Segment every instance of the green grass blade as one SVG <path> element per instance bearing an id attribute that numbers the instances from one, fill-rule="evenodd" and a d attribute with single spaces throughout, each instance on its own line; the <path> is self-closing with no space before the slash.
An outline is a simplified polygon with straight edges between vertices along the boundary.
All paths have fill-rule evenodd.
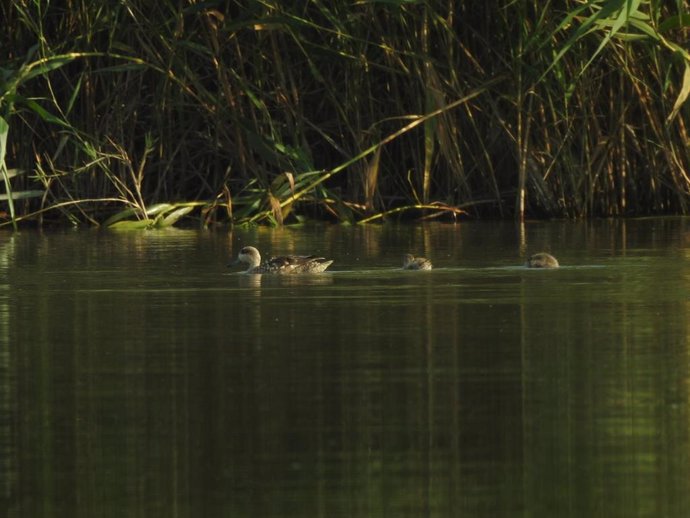
<path id="1" fill-rule="evenodd" d="M 4 200 L 9 201 L 11 196 L 12 201 L 13 200 L 26 199 L 31 198 L 42 197 L 45 193 L 44 191 L 36 190 L 27 190 L 25 191 L 13 191 L 10 196 L 9 194 L 0 194 L 0 200 Z"/>
<path id="2" fill-rule="evenodd" d="M 5 119 L 0 116 L 0 174 L 5 183 L 6 195 L 12 222 L 15 229 L 17 228 L 11 185 L 8 169 L 5 160 L 7 147 L 7 140 L 9 129 L 9 125 Z"/>

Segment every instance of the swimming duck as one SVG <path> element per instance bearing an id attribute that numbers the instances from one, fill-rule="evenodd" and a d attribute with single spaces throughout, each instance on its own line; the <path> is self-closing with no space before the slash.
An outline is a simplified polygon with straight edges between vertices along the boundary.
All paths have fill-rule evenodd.
<path id="1" fill-rule="evenodd" d="M 556 258 L 550 254 L 543 252 L 532 255 L 526 262 L 525 266 L 529 268 L 558 268 L 559 264 Z"/>
<path id="2" fill-rule="evenodd" d="M 431 261 L 425 258 L 421 257 L 415 257 L 410 254 L 405 254 L 403 257 L 403 269 L 410 270 L 432 270 L 432 265 Z"/>
<path id="3" fill-rule="evenodd" d="M 236 264 L 242 262 L 249 265 L 245 273 L 256 274 L 283 274 L 306 273 L 321 273 L 334 261 L 313 255 L 307 256 L 302 256 L 290 255 L 274 257 L 262 262 L 260 253 L 255 247 L 247 246 L 240 249 L 237 260 L 231 264 Z"/>

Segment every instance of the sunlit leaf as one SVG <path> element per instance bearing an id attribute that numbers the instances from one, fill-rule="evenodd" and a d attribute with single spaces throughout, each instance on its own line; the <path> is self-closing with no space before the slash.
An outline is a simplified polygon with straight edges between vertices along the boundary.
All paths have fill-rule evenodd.
<path id="1" fill-rule="evenodd" d="M 8 176 L 10 178 L 12 178 L 16 176 L 19 176 L 26 173 L 26 170 L 14 168 L 7 170 Z"/>
<path id="2" fill-rule="evenodd" d="M 185 206 L 176 209 L 171 212 L 161 219 L 158 225 L 162 227 L 168 227 L 173 225 L 180 219 L 184 216 L 188 214 L 192 211 L 194 207 L 190 206 Z"/>
<path id="3" fill-rule="evenodd" d="M 674 104 L 673 108 L 671 112 L 667 117 L 666 122 L 669 123 L 675 118 L 683 104 L 684 104 L 690 94 L 690 64 L 686 62 L 682 85 L 678 96 Z"/>
<path id="4" fill-rule="evenodd" d="M 128 208 L 124 210 L 115 214 L 106 220 L 103 224 L 104 226 L 109 227 L 120 221 L 132 217 L 139 212 L 133 208 Z"/>
<path id="5" fill-rule="evenodd" d="M 9 124 L 7 122 L 4 118 L 0 116 L 0 166 L 3 166 L 6 152 L 6 145 L 9 128 Z"/>
<path id="6" fill-rule="evenodd" d="M 25 191 L 13 191 L 11 196 L 13 200 L 41 197 L 44 195 L 44 191 L 36 190 L 29 190 Z M 0 200 L 8 200 L 10 195 L 4 194 L 0 194 Z"/>
<path id="7" fill-rule="evenodd" d="M 150 219 L 145 219 L 143 220 L 131 220 L 119 221 L 109 226 L 110 229 L 119 230 L 140 230 L 150 228 L 154 225 L 154 221 Z"/>
<path id="8" fill-rule="evenodd" d="M 141 215 L 142 211 L 138 208 L 130 207 L 108 218 L 102 225 L 112 228 L 136 229 L 145 228 L 162 228 L 172 226 L 184 216 L 188 214 L 197 206 L 204 206 L 204 202 L 187 202 L 182 204 L 162 203 L 153 205 L 145 210 L 146 217 L 142 219 L 128 219 L 133 217 L 135 218 Z M 157 217 L 152 219 L 152 215 Z"/>
<path id="9" fill-rule="evenodd" d="M 147 208 L 145 212 L 147 216 L 153 216 L 164 212 L 172 209 L 176 206 L 170 203 L 160 203 L 151 206 Z"/>
<path id="10" fill-rule="evenodd" d="M 73 61 L 76 55 L 64 55 L 60 56 L 56 56 L 37 61 L 25 67 L 28 71 L 21 77 L 24 81 L 43 75 L 51 71 L 61 67 Z"/>
<path id="11" fill-rule="evenodd" d="M 7 140 L 9 129 L 9 125 L 5 119 L 0 116 L 0 175 L 5 182 L 6 198 L 8 202 L 11 220 L 16 230 L 17 227 L 14 208 L 11 184 L 7 166 L 5 161 Z"/>

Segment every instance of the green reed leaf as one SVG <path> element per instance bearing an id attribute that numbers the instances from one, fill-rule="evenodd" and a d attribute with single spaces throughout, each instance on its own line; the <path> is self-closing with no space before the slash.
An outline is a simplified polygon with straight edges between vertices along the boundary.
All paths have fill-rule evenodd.
<path id="1" fill-rule="evenodd" d="M 168 213 L 157 222 L 157 226 L 162 227 L 168 227 L 172 226 L 176 223 L 183 217 L 190 213 L 194 208 L 193 206 L 184 206 L 171 211 L 173 212 Z"/>
<path id="2" fill-rule="evenodd" d="M 33 198 L 42 197 L 46 192 L 39 190 L 27 190 L 25 191 L 14 191 L 11 193 L 11 199 L 14 200 Z M 6 194 L 0 194 L 0 200 L 10 200 L 10 195 Z"/>

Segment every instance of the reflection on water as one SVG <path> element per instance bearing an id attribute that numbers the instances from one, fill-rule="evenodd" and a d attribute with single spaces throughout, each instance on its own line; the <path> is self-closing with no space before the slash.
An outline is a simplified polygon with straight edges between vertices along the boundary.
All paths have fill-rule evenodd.
<path id="1" fill-rule="evenodd" d="M 333 277 L 331 273 L 313 274 L 287 275 L 273 274 L 247 274 L 243 272 L 235 275 L 237 275 L 237 281 L 239 286 L 247 288 L 253 288 L 285 286 L 309 286 L 328 285 L 333 284 Z"/>
<path id="2" fill-rule="evenodd" d="M 14 236 L 0 234 L 0 498 L 2 502 L 7 502 L 13 495 L 13 489 L 12 479 L 9 475 L 17 470 L 12 462 L 16 459 L 12 428 L 13 404 L 16 399 L 15 386 L 13 382 L 15 375 L 12 368 L 12 358 L 10 346 L 9 327 L 10 319 L 9 288 L 6 276 L 7 269 L 12 257 Z"/>
<path id="3" fill-rule="evenodd" d="M 189 231 L 124 233 L 84 232 L 0 235 L 0 516 L 324 516 L 685 516 L 688 508 L 688 288 L 690 268 L 689 223 L 681 218 L 622 222 L 532 224 L 521 229 L 509 224 L 486 224 L 255 229 L 229 234 Z M 272 253 L 327 253 L 336 260 L 329 274 L 298 276 L 245 275 L 225 268 L 228 259 L 247 243 Z M 565 267 L 552 272 L 521 268 L 526 253 L 551 250 Z M 408 251 L 429 257 L 437 268 L 428 272 L 401 271 L 399 257 Z"/>

